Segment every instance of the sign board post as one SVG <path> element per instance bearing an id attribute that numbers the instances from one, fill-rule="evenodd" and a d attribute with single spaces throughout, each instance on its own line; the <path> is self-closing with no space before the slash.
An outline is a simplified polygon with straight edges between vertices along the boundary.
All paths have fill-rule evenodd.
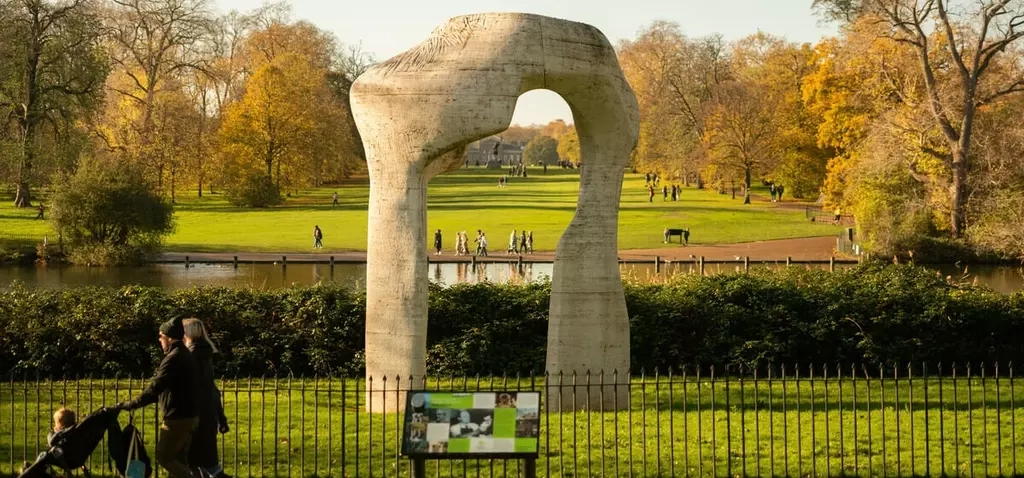
<path id="1" fill-rule="evenodd" d="M 540 430 L 540 392 L 504 391 L 474 392 L 439 392 L 418 390 L 407 392 L 404 432 L 402 436 L 402 454 L 412 460 L 414 478 L 425 477 L 425 460 L 464 459 L 524 459 L 524 474 L 526 478 L 534 478 L 536 474 L 536 461 L 539 456 Z"/>

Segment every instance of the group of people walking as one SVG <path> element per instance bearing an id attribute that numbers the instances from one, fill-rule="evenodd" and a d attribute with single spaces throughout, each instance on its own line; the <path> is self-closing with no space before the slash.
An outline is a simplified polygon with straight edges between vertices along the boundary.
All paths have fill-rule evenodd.
<path id="1" fill-rule="evenodd" d="M 672 185 L 670 189 L 669 186 L 662 186 L 663 201 L 669 201 L 670 190 L 671 191 L 671 200 L 676 202 L 681 194 L 682 186 Z M 653 202 L 656 192 L 655 188 L 653 184 L 649 184 L 647 187 L 649 196 L 649 202 Z"/>
<path id="2" fill-rule="evenodd" d="M 510 236 L 507 254 L 520 254 L 533 253 L 533 236 L 532 231 L 522 230 L 521 235 L 514 229 Z M 466 231 L 458 231 L 456 235 L 455 256 L 465 256 L 470 255 L 468 235 Z M 488 241 L 486 235 L 482 230 L 478 229 L 477 236 L 473 241 L 476 246 L 475 251 L 472 255 L 488 257 L 488 253 L 487 249 L 488 245 Z M 434 243 L 435 255 L 441 255 L 443 248 L 443 236 L 441 230 L 437 229 L 434 236 Z"/>

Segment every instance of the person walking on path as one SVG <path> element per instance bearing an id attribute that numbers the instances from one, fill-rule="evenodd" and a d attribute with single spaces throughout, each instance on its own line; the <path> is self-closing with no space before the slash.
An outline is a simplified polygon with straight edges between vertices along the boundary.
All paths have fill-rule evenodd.
<path id="1" fill-rule="evenodd" d="M 509 240 L 509 244 L 507 254 L 518 254 L 519 252 L 517 245 L 518 234 L 516 230 L 513 230 L 510 236 Z"/>
<path id="2" fill-rule="evenodd" d="M 442 249 L 442 234 L 440 229 L 437 229 L 434 236 L 434 246 L 436 251 L 436 255 L 441 255 Z"/>
<path id="3" fill-rule="evenodd" d="M 333 198 L 332 207 L 336 207 L 339 206 L 339 196 L 337 192 L 335 191 L 333 194 Z"/>
<path id="4" fill-rule="evenodd" d="M 480 230 L 477 240 L 476 238 L 477 248 L 477 255 L 486 257 L 488 256 L 487 251 L 487 241 L 485 233 Z"/>
<path id="5" fill-rule="evenodd" d="M 529 254 L 533 254 L 534 250 L 533 245 L 533 235 L 532 231 L 530 231 L 527 236 L 527 245 L 529 253 Z"/>
<path id="6" fill-rule="evenodd" d="M 317 249 L 322 248 L 322 241 L 323 235 L 321 230 L 318 225 L 315 225 L 313 234 L 314 242 L 314 248 Z"/>
<path id="7" fill-rule="evenodd" d="M 164 356 L 151 382 L 139 396 L 133 400 L 120 403 L 111 408 L 119 410 L 134 410 L 158 402 L 163 414 L 159 441 L 156 448 L 156 460 L 168 473 L 172 478 L 196 478 L 190 469 L 188 457 L 191 440 L 199 424 L 197 391 L 200 373 L 198 364 L 183 342 L 184 330 L 181 318 L 174 318 L 159 326 L 159 340 Z"/>
<path id="8" fill-rule="evenodd" d="M 684 246 L 687 246 L 690 234 L 689 230 L 688 228 L 684 228 L 683 232 L 683 236 Z"/>
<path id="9" fill-rule="evenodd" d="M 649 191 L 649 202 L 653 202 L 653 198 L 655 194 L 654 187 L 652 186 L 650 186 L 648 187 Z"/>
<path id="10" fill-rule="evenodd" d="M 521 233 L 520 246 L 520 252 L 524 254 L 527 252 L 527 232 L 524 228 Z"/>
<path id="11" fill-rule="evenodd" d="M 200 320 L 193 318 L 183 319 L 184 341 L 199 366 L 199 380 L 197 398 L 199 424 L 189 448 L 189 465 L 201 472 L 196 475 L 211 478 L 232 478 L 224 472 L 219 459 L 217 447 L 217 433 L 226 434 L 229 428 L 221 401 L 220 391 L 216 387 L 213 365 L 213 356 L 220 352 L 208 335 L 204 325 Z"/>

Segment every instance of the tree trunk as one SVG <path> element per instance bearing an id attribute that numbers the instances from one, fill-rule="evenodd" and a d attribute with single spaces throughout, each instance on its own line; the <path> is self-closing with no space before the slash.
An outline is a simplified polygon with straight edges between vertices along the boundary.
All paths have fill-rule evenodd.
<path id="1" fill-rule="evenodd" d="M 176 204 L 176 199 L 175 195 L 176 193 L 175 187 L 176 175 L 176 168 L 172 165 L 170 172 L 170 196 L 171 204 Z"/>
<path id="2" fill-rule="evenodd" d="M 201 174 L 198 179 L 198 190 L 197 188 L 198 193 L 198 197 L 201 198 L 203 197 L 203 178 Z"/>
<path id="3" fill-rule="evenodd" d="M 961 150 L 955 150 L 952 163 L 952 180 L 950 188 L 951 209 L 950 214 L 951 238 L 958 239 L 962 238 L 965 232 L 966 222 L 965 214 L 967 177 L 967 167 L 966 154 Z"/>
<path id="4" fill-rule="evenodd" d="M 17 190 L 14 202 L 14 206 L 20 208 L 31 207 L 31 192 L 27 183 L 23 181 L 19 181 L 17 185 Z"/>
<path id="5" fill-rule="evenodd" d="M 745 168 L 744 187 L 744 200 L 743 204 L 750 204 L 751 202 L 750 196 L 751 178 L 751 169 L 748 167 Z"/>
<path id="6" fill-rule="evenodd" d="M 19 208 L 31 207 L 31 192 L 28 180 L 33 167 L 35 146 L 34 141 L 36 121 L 31 117 L 31 113 L 26 113 L 26 117 L 23 121 L 23 132 L 24 136 L 22 148 L 22 160 L 18 171 L 17 184 L 17 190 L 14 205 Z"/>
<path id="7" fill-rule="evenodd" d="M 35 147 L 34 141 L 36 125 L 39 120 L 36 109 L 39 101 L 39 65 L 43 49 L 43 45 L 41 39 L 43 35 L 42 20 L 38 5 L 32 5 L 38 8 L 32 8 L 31 43 L 27 60 L 25 75 L 27 95 L 21 117 L 18 122 L 23 135 L 22 142 L 22 162 L 18 171 L 17 190 L 14 205 L 19 208 L 31 207 L 31 191 L 28 183 L 30 173 L 33 167 Z"/>

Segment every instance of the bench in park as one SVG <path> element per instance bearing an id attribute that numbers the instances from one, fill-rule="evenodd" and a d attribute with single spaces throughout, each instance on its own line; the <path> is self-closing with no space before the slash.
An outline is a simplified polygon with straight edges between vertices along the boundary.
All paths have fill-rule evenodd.
<path id="1" fill-rule="evenodd" d="M 674 236 L 679 238 L 679 243 L 683 243 L 683 236 L 684 230 L 680 228 L 680 229 L 667 228 L 665 232 L 665 242 L 671 242 L 671 238 Z"/>

